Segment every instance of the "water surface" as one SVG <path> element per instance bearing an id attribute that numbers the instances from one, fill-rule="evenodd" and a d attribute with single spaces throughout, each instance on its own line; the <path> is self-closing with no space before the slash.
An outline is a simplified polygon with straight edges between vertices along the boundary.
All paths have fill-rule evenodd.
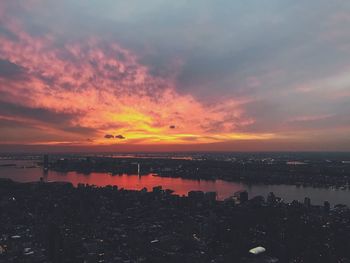
<path id="1" fill-rule="evenodd" d="M 165 189 L 173 189 L 177 195 L 186 195 L 190 190 L 213 191 L 217 192 L 219 201 L 233 195 L 236 191 L 243 190 L 247 190 L 250 197 L 261 195 L 266 197 L 269 192 L 273 192 L 278 196 L 289 202 L 296 200 L 302 201 L 306 196 L 311 198 L 313 204 L 322 204 L 326 199 L 333 205 L 340 203 L 350 206 L 350 191 L 346 190 L 337 190 L 321 188 L 303 187 L 298 187 L 291 185 L 274 185 L 254 184 L 250 185 L 238 182 L 229 182 L 221 180 L 212 181 L 204 180 L 194 180 L 178 178 L 161 177 L 151 174 L 141 176 L 135 175 L 117 175 L 113 176 L 108 173 L 92 173 L 87 175 L 75 172 L 62 173 L 53 171 L 50 171 L 44 174 L 41 168 L 20 168 L 34 165 L 31 161 L 15 161 L 16 167 L 0 167 L 0 178 L 9 178 L 15 181 L 22 182 L 40 181 L 40 177 L 44 177 L 48 181 L 65 181 L 70 182 L 75 186 L 80 183 L 99 186 L 116 185 L 120 188 L 135 190 L 139 190 L 146 187 L 150 192 L 154 186 L 160 185 Z M 0 161 L 0 165 L 6 162 Z"/>

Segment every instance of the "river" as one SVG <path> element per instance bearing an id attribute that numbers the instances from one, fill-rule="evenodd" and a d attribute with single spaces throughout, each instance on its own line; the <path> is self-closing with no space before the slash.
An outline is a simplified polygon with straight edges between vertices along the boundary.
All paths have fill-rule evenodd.
<path id="1" fill-rule="evenodd" d="M 29 182 L 38 181 L 44 176 L 46 181 L 63 181 L 70 182 L 75 186 L 80 183 L 99 186 L 116 185 L 120 188 L 135 190 L 139 190 L 146 187 L 150 192 L 154 186 L 160 185 L 165 189 L 172 189 L 176 194 L 185 195 L 191 190 L 212 191 L 217 192 L 218 199 L 222 200 L 232 195 L 237 191 L 242 190 L 247 190 L 250 198 L 259 195 L 266 197 L 269 192 L 273 192 L 278 196 L 289 202 L 296 200 L 303 201 L 304 197 L 310 197 L 313 204 L 322 204 L 327 200 L 333 205 L 341 203 L 350 206 L 350 190 L 339 190 L 322 188 L 304 187 L 298 187 L 291 185 L 275 185 L 253 184 L 249 185 L 244 183 L 219 180 L 214 181 L 204 180 L 196 180 L 177 178 L 161 177 L 151 174 L 141 176 L 135 175 L 112 175 L 108 173 L 92 173 L 87 175 L 75 172 L 59 173 L 61 172 L 50 171 L 45 175 L 41 168 L 21 168 L 34 164 L 29 161 L 15 161 L 16 166 L 6 167 L 0 167 L 0 178 L 9 178 L 15 181 L 22 182 Z M 4 163 L 0 160 L 0 165 Z"/>

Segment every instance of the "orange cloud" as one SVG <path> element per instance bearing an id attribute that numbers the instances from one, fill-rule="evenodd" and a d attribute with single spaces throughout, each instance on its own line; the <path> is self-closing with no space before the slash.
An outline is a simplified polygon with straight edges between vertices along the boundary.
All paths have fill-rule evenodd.
<path id="1" fill-rule="evenodd" d="M 6 29 L 14 35 L 14 40 L 0 34 L 0 59 L 7 60 L 23 68 L 25 77 L 16 80 L 0 78 L 0 90 L 8 101 L 33 108 L 43 108 L 55 112 L 73 113 L 75 117 L 70 120 L 70 125 L 93 129 L 97 132 L 91 140 L 74 138 L 74 143 L 85 144 L 109 144 L 117 142 L 105 138 L 104 134 L 122 134 L 127 139 L 117 141 L 122 144 L 135 143 L 151 144 L 188 143 L 205 143 L 220 142 L 230 140 L 261 140 L 274 138 L 275 134 L 247 134 L 238 132 L 238 127 L 246 126 L 252 124 L 254 120 L 245 116 L 242 105 L 244 101 L 229 99 L 214 105 L 207 105 L 188 94 L 179 94 L 171 78 L 167 79 L 151 75 L 147 67 L 139 63 L 138 57 L 129 50 L 121 47 L 115 43 L 107 44 L 92 37 L 82 43 L 67 43 L 63 45 L 56 43 L 54 37 L 48 35 L 40 37 L 34 37 L 25 32 L 16 21 L 10 20 L 6 22 Z M 67 133 L 57 128 L 46 128 L 55 133 L 61 138 Z M 36 124 L 43 130 L 43 123 Z M 60 142 L 53 141 L 46 144 L 54 144 Z M 170 129 L 169 125 L 174 125 L 175 129 Z M 20 120 L 29 123 L 33 120 Z"/>

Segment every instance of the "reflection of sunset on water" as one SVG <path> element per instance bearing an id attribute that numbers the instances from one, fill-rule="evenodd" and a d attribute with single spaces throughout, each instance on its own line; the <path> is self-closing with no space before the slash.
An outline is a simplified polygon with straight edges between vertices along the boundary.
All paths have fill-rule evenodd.
<path id="1" fill-rule="evenodd" d="M 99 186 L 116 185 L 121 188 L 132 190 L 140 190 L 145 187 L 146 187 L 148 191 L 152 191 L 152 188 L 156 186 L 161 186 L 165 189 L 170 189 L 174 191 L 174 194 L 183 195 L 187 195 L 188 192 L 194 190 L 200 190 L 206 192 L 213 191 L 218 193 L 218 198 L 221 199 L 225 198 L 231 195 L 236 191 L 241 190 L 240 184 L 226 182 L 219 180 L 214 181 L 196 180 L 191 180 L 179 178 L 164 177 L 160 177 L 152 174 L 140 176 L 134 175 L 117 175 L 113 176 L 106 173 L 92 173 L 88 175 L 81 174 L 74 172 L 70 172 L 63 174 L 50 171 L 48 178 L 49 181 L 68 181 L 72 183 L 76 186 L 80 183 Z"/>
<path id="2" fill-rule="evenodd" d="M 62 173 L 53 171 L 48 171 L 48 173 L 43 173 L 41 168 L 21 169 L 10 167 L 0 167 L 0 178 L 9 178 L 18 182 L 36 182 L 40 180 L 40 177 L 44 177 L 48 181 L 59 181 L 70 182 L 76 186 L 80 183 L 84 184 L 95 185 L 99 187 L 110 185 L 116 185 L 121 189 L 139 190 L 146 187 L 148 191 L 152 191 L 153 186 L 161 186 L 165 189 L 170 189 L 179 195 L 187 195 L 189 191 L 196 190 L 200 190 L 206 192 L 211 191 L 215 191 L 219 200 L 222 200 L 232 195 L 237 191 L 244 189 L 248 191 L 250 198 L 259 195 L 266 196 L 269 192 L 273 192 L 278 196 L 290 202 L 294 200 L 300 200 L 307 196 L 311 197 L 314 203 L 321 204 L 326 199 L 335 204 L 340 203 L 347 203 L 350 207 L 350 200 L 348 195 L 348 191 L 331 191 L 326 188 L 297 187 L 292 185 L 276 185 L 254 184 L 250 185 L 242 182 L 231 182 L 219 180 L 214 181 L 206 180 L 196 180 L 166 177 L 160 177 L 153 175 L 144 175 L 140 177 L 136 175 L 117 175 L 113 176 L 108 173 L 99 173 L 83 174 L 75 172 Z M 23 165 L 28 165 L 33 164 L 30 162 L 19 162 Z"/>

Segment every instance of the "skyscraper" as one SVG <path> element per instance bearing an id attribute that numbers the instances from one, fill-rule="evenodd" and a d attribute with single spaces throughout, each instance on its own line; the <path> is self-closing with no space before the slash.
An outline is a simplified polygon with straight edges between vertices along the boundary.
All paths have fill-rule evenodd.
<path id="1" fill-rule="evenodd" d="M 49 166 L 49 158 L 48 154 L 45 154 L 43 158 L 43 168 L 46 172 L 48 170 Z"/>

